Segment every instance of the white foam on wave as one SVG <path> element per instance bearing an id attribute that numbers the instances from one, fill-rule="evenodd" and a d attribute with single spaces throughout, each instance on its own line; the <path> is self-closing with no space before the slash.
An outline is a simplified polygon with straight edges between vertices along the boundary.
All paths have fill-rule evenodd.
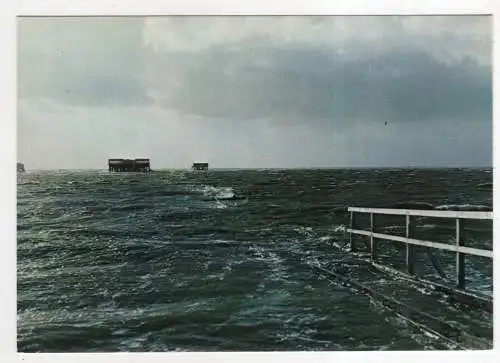
<path id="1" fill-rule="evenodd" d="M 337 248 L 345 252 L 350 252 L 350 247 L 351 246 L 347 245 L 342 246 L 337 243 L 338 242 L 333 242 L 332 245 Z"/>
<path id="2" fill-rule="evenodd" d="M 245 263 L 245 259 L 238 259 L 235 255 L 235 248 L 237 248 L 237 244 L 239 244 L 242 242 L 234 241 L 220 240 L 216 240 L 216 243 L 224 244 L 228 243 L 236 245 L 230 250 L 226 256 L 225 260 L 225 264 L 220 268 L 216 268 L 217 272 L 208 274 L 207 279 L 215 279 L 221 281 L 223 280 L 231 274 L 235 266 Z M 204 266 L 205 266 L 205 271 L 209 271 L 213 261 L 207 261 Z"/>
<path id="3" fill-rule="evenodd" d="M 342 225 L 338 225 L 334 227 L 333 232 L 337 233 L 344 232 L 348 229 L 347 228 L 345 225 L 341 224 Z"/>
<path id="4" fill-rule="evenodd" d="M 420 228 L 427 229 L 433 229 L 437 227 L 437 225 L 433 224 L 426 224 L 419 226 Z"/>
<path id="5" fill-rule="evenodd" d="M 488 206 L 479 204 L 442 204 L 444 205 L 439 205 L 434 208 L 437 210 L 477 210 L 481 211 L 490 209 Z"/>
<path id="6" fill-rule="evenodd" d="M 311 232 L 313 231 L 312 227 L 301 227 L 303 226 L 296 228 L 293 230 L 300 233 L 306 233 L 306 234 Z"/>
<path id="7" fill-rule="evenodd" d="M 228 207 L 227 204 L 224 203 L 218 200 L 217 200 L 215 204 L 212 207 L 212 208 L 217 209 L 226 209 Z"/>
<path id="8" fill-rule="evenodd" d="M 322 242 L 326 242 L 332 240 L 333 238 L 332 236 L 326 235 L 327 236 L 323 236 L 318 239 Z"/>
<path id="9" fill-rule="evenodd" d="M 261 246 L 250 246 L 249 249 L 254 255 L 256 261 L 267 263 L 265 264 L 269 266 L 271 274 L 266 278 L 273 281 L 286 281 L 288 277 L 287 267 L 284 264 L 284 259 L 274 252 L 264 248 Z"/>
<path id="10" fill-rule="evenodd" d="M 313 237 L 313 228 L 311 227 L 305 227 L 302 226 L 292 229 L 299 234 L 307 239 Z"/>
<path id="11" fill-rule="evenodd" d="M 208 197 L 212 197 L 216 199 L 229 199 L 234 197 L 235 196 L 234 191 L 232 187 L 217 187 L 208 185 L 204 185 L 200 190 L 204 195 Z"/>

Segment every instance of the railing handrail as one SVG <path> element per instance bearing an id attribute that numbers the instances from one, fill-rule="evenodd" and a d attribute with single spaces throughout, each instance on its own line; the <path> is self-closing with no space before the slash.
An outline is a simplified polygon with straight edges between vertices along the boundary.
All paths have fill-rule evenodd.
<path id="1" fill-rule="evenodd" d="M 348 212 L 367 213 L 391 215 L 405 215 L 426 217 L 445 218 L 477 219 L 482 220 L 493 219 L 493 212 L 489 211 L 471 211 L 429 210 L 403 209 L 375 208 L 357 207 L 348 207 Z"/>
<path id="2" fill-rule="evenodd" d="M 464 254 L 485 257 L 492 259 L 493 257 L 493 251 L 491 250 L 474 248 L 471 247 L 459 246 L 452 244 L 437 242 L 399 236 L 368 231 L 356 229 L 352 229 L 348 228 L 346 232 L 370 237 L 374 237 L 378 239 L 399 242 L 414 245 L 427 247 L 442 250 L 453 252 L 459 252 Z"/>

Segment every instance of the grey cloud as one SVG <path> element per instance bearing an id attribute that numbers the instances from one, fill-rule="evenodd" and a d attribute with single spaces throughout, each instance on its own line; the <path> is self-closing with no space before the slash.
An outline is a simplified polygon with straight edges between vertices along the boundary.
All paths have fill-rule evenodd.
<path id="1" fill-rule="evenodd" d="M 22 19 L 19 24 L 19 97 L 49 97 L 68 104 L 107 105 L 145 104 L 156 100 L 167 108 L 213 117 L 297 119 L 309 118 L 345 120 L 356 118 L 409 120 L 448 117 L 491 118 L 491 67 L 487 64 L 475 64 L 475 60 L 446 62 L 459 54 L 463 57 L 488 58 L 491 37 L 483 35 L 485 18 L 470 17 L 473 33 L 460 31 L 464 20 L 453 17 L 370 17 L 201 18 L 156 19 L 154 24 L 169 25 L 159 29 L 173 41 L 154 49 L 144 42 L 147 19 L 136 18 L 92 19 Z M 182 41 L 192 43 L 194 48 L 186 51 Z M 450 28 L 456 28 L 457 34 L 450 32 Z"/>
<path id="2" fill-rule="evenodd" d="M 297 48 L 275 47 L 271 49 L 257 47 L 239 51 L 232 50 L 230 46 L 216 47 L 199 54 L 162 54 L 167 63 L 182 63 L 185 67 L 173 67 L 160 72 L 166 77 L 153 85 L 165 107 L 208 116 L 247 119 L 252 118 L 303 119 L 333 120 L 339 123 L 352 119 L 404 121 L 450 119 L 466 119 L 491 120 L 492 94 L 491 69 L 468 59 L 450 64 L 440 62 L 428 54 L 413 51 L 410 47 L 382 52 L 365 49 L 358 54 L 339 54 L 333 50 L 308 46 Z M 154 61 L 162 65 L 161 58 Z"/>
<path id="3" fill-rule="evenodd" d="M 59 19 L 47 18 L 20 18 L 18 30 L 18 68 L 19 98 L 40 97 L 49 97 L 63 103 L 83 105 L 142 104 L 147 102 L 147 94 L 141 79 L 141 72 L 143 71 L 142 34 L 143 21 L 139 18 L 135 19 L 105 18 L 63 18 Z"/>

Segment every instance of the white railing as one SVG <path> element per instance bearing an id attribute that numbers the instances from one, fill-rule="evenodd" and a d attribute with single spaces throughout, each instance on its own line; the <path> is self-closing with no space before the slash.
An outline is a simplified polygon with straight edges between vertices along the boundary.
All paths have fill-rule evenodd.
<path id="1" fill-rule="evenodd" d="M 370 250 L 372 261 L 376 259 L 375 239 L 400 242 L 406 244 L 406 261 L 408 273 L 412 275 L 415 273 L 414 264 L 414 246 L 422 246 L 437 249 L 450 251 L 456 253 L 456 275 L 457 287 L 460 289 L 465 289 L 465 255 L 474 255 L 493 259 L 493 251 L 489 250 L 467 247 L 463 246 L 463 220 L 467 219 L 482 220 L 490 220 L 494 217 L 492 212 L 476 211 L 450 211 L 428 210 L 390 209 L 349 207 L 350 217 L 350 228 L 346 230 L 350 235 L 351 251 L 356 251 L 352 236 L 354 234 L 368 236 L 370 239 Z M 411 238 L 412 230 L 412 225 L 411 221 L 413 216 L 439 218 L 451 218 L 456 220 L 456 233 L 455 244 L 449 244 L 422 240 Z M 375 232 L 375 214 L 390 215 L 401 215 L 406 216 L 406 232 L 405 237 Z M 360 213 L 369 214 L 370 218 L 370 231 L 355 229 L 355 213 Z"/>

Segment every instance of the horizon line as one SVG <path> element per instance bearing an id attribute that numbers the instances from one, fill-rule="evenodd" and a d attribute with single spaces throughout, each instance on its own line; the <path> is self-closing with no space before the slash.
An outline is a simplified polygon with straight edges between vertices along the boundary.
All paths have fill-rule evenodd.
<path id="1" fill-rule="evenodd" d="M 361 169 L 493 169 L 492 164 L 487 166 L 336 166 L 314 167 L 308 167 L 304 166 L 296 167 L 212 167 L 208 170 L 338 170 Z M 108 168 L 35 168 L 33 169 L 27 169 L 27 171 L 58 171 L 65 170 L 72 171 L 70 170 L 108 171 Z M 161 167 L 157 168 L 152 168 L 152 171 L 183 170 L 191 171 L 191 167 Z"/>

